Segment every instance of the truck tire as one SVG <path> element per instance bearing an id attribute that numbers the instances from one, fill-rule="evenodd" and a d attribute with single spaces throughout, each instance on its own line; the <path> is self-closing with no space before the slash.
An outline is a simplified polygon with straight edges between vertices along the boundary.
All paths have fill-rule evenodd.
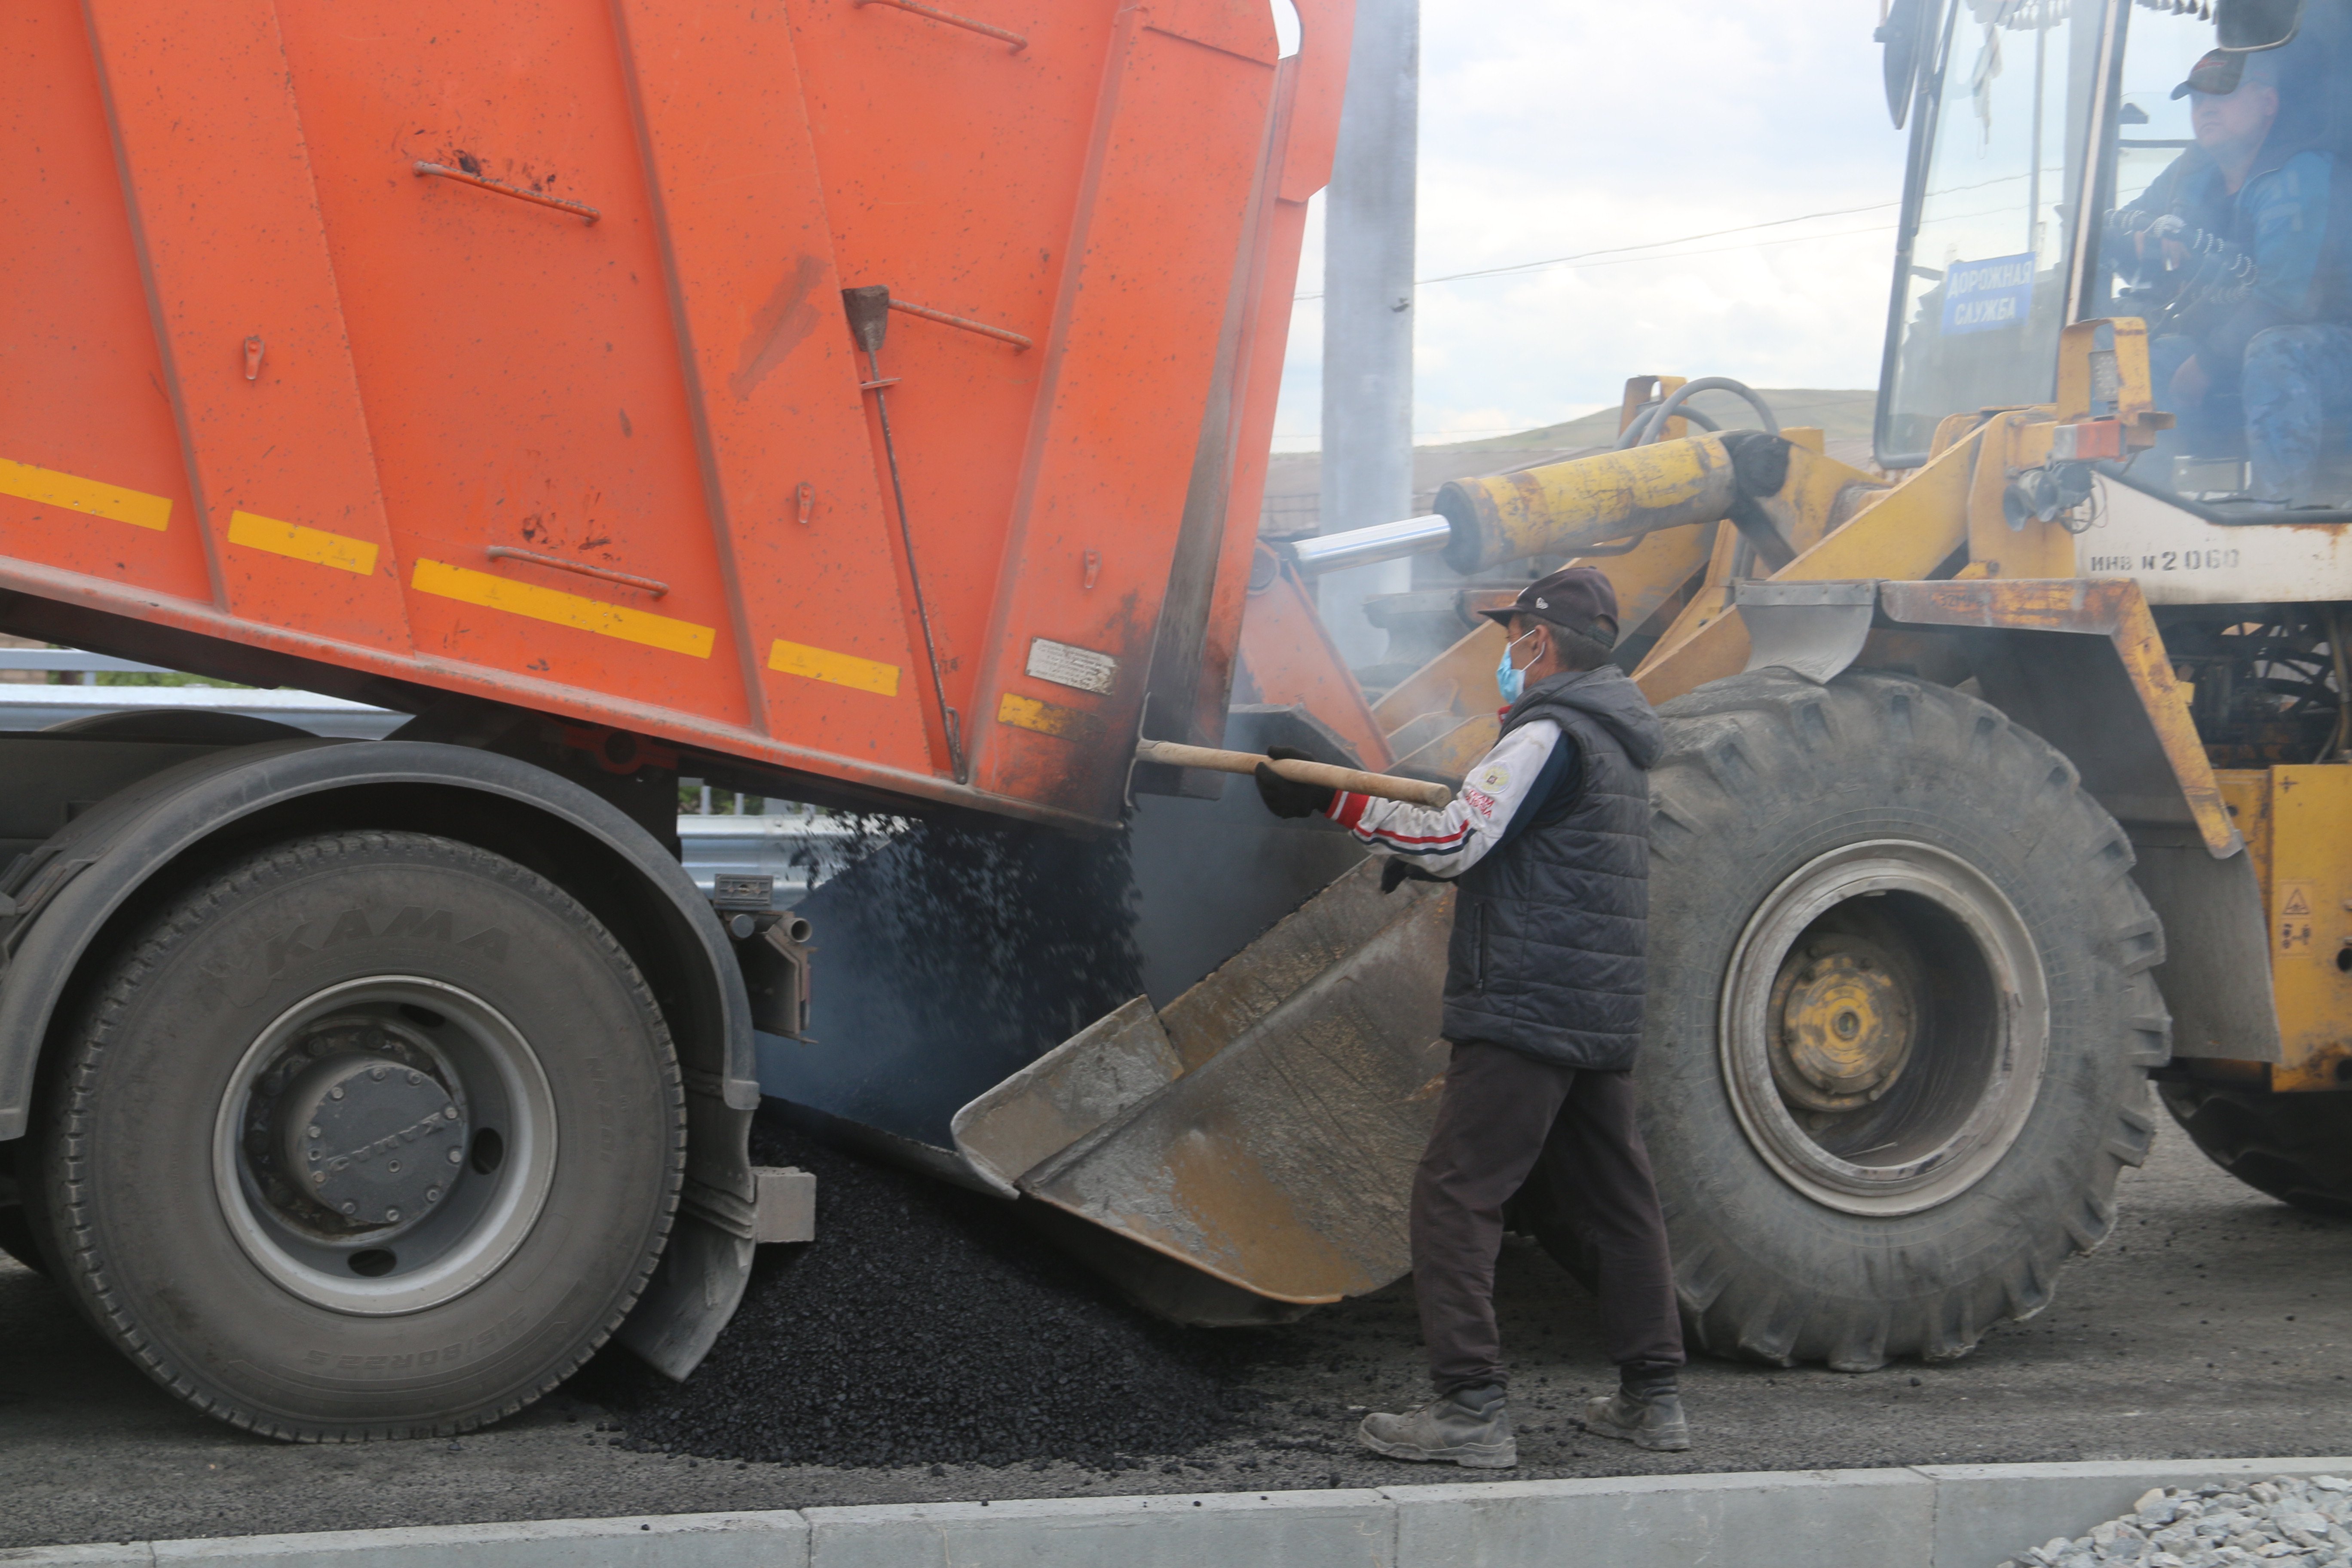
<path id="1" fill-rule="evenodd" d="M 215 1416 L 280 1439 L 338 1440 L 455 1434 L 512 1413 L 556 1385 L 604 1342 L 637 1298 L 657 1262 L 679 1194 L 686 1144 L 682 1083 L 662 1015 L 628 954 L 583 908 L 547 880 L 483 848 L 413 832 L 348 831 L 264 848 L 181 893 L 122 945 L 47 1072 L 30 1208 L 67 1286 L 89 1319 L 166 1388 Z"/>
<path id="2" fill-rule="evenodd" d="M 2118 1169 L 2142 1161 L 2152 1133 L 2144 1074 L 2168 1056 L 2168 1017 L 2147 972 L 2163 958 L 2160 926 L 2130 879 L 2129 842 L 2057 752 L 1984 703 L 1940 686 L 1855 672 L 1821 687 L 1778 670 L 1724 679 L 1664 706 L 1669 752 L 1654 770 L 1650 992 L 1639 1081 L 1644 1131 L 1672 1238 L 1679 1298 L 1694 1349 L 1786 1366 L 1805 1360 L 1864 1372 L 1906 1353 L 1937 1362 L 1964 1355 L 1997 1321 L 2032 1317 L 2050 1301 L 2059 1263 L 2105 1237 Z M 1566 1268 L 1590 1279 L 1589 1251 L 1570 1228 L 1538 1208 L 1532 1229 Z"/>
<path id="3" fill-rule="evenodd" d="M 2260 1192 L 2309 1211 L 2336 1216 L 2352 1216 L 2352 1093 L 2327 1091 L 2299 1093 L 2246 1092 L 2189 1083 L 2164 1083 L 2158 1092 L 2168 1110 L 2203 1153 L 2233 1176 Z"/>

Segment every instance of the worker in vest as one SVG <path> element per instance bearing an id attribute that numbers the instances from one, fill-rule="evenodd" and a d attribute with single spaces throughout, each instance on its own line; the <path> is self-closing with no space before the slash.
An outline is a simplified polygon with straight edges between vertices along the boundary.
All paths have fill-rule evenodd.
<path id="1" fill-rule="evenodd" d="M 1507 609 L 1486 612 L 1510 634 L 1496 677 L 1505 703 L 1500 738 L 1444 809 L 1419 807 L 1295 783 L 1261 765 L 1255 774 L 1265 805 L 1282 817 L 1323 813 L 1386 857 L 1384 889 L 1412 876 L 1454 881 L 1458 889 L 1442 1023 L 1452 1051 L 1433 1130 L 1414 1181 L 1409 1218 L 1415 1289 L 1436 1398 L 1409 1414 L 1368 1415 L 1360 1430 L 1366 1446 L 1391 1458 L 1500 1468 L 1517 1463 L 1493 1294 L 1505 1205 L 1530 1178 L 1552 1183 L 1552 1197 L 1592 1244 L 1606 1351 L 1621 1371 L 1619 1392 L 1589 1402 L 1586 1430 L 1658 1450 L 1689 1447 L 1676 1377 L 1685 1357 L 1664 1223 L 1636 1119 L 1630 1074 L 1640 1043 L 1644 999 L 1650 803 L 1646 771 L 1663 751 L 1663 728 L 1643 695 L 1608 658 L 1618 634 L 1614 590 L 1601 571 L 1578 566 L 1534 582 Z"/>

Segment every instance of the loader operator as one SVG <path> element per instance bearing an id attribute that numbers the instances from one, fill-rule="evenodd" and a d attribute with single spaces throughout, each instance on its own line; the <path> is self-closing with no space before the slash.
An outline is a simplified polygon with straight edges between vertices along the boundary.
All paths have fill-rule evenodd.
<path id="1" fill-rule="evenodd" d="M 2352 173 L 2324 145 L 2326 115 L 2304 73 L 2294 72 L 2284 49 L 2242 54 L 2216 50 L 2203 57 L 2171 95 L 2190 98 L 2195 142 L 2110 223 L 2126 237 L 2126 268 L 2139 272 L 2144 288 L 2169 297 L 2152 323 L 2150 367 L 2158 399 L 2179 422 L 2178 435 L 2160 443 L 2157 456 L 2228 452 L 2242 425 L 2255 500 L 2289 505 L 2322 502 L 2320 468 L 2324 423 L 2352 413 Z"/>
<path id="2" fill-rule="evenodd" d="M 1267 807 L 1286 818 L 1322 812 L 1387 857 L 1384 890 L 1411 876 L 1455 881 L 1458 889 L 1444 1002 L 1444 1034 L 1452 1049 L 1435 1122 L 1412 1186 L 1409 1229 L 1416 1296 L 1436 1397 L 1408 1415 L 1372 1414 L 1361 1425 L 1364 1444 L 1390 1458 L 1498 1468 L 1517 1463 L 1492 1291 L 1507 1202 L 1530 1179 L 1549 1183 L 1549 1196 L 1594 1245 L 1605 1349 L 1621 1370 L 1620 1392 L 1590 1401 L 1587 1429 L 1658 1450 L 1689 1447 L 1676 1377 L 1685 1358 L 1664 1226 L 1635 1115 L 1630 1073 L 1640 1040 L 1644 996 L 1650 807 L 1646 771 L 1663 750 L 1664 730 L 1641 691 L 1607 657 L 1618 633 L 1614 589 L 1600 571 L 1578 566 L 1535 582 L 1507 609 L 1486 612 L 1510 633 L 1496 678 L 1506 703 L 1500 738 L 1444 810 L 1417 807 L 1292 782 L 1261 763 L 1255 777 Z"/>

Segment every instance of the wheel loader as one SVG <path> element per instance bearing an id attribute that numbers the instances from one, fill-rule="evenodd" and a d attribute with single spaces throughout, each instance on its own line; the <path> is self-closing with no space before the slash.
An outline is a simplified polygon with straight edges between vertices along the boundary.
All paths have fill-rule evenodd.
<path id="1" fill-rule="evenodd" d="M 452 1433 L 521 1409 L 614 1335 L 673 1377 L 689 1375 L 741 1298 L 755 1245 L 810 1236 L 807 1179 L 751 1164 L 747 1130 L 762 1099 L 832 1135 L 1005 1199 L 1156 1310 L 1200 1325 L 1280 1321 L 1402 1275 L 1404 1194 L 1436 1097 L 1446 888 L 1381 881 L 1344 834 L 1270 821 L 1225 770 L 1278 745 L 1404 793 L 1446 788 L 1493 736 L 1493 638 L 1475 635 L 1370 700 L 1312 611 L 1318 570 L 1436 549 L 1469 584 L 1587 558 L 1616 582 L 1633 668 L 1676 740 L 1656 779 L 1656 986 L 1641 1075 L 1689 1323 L 1708 1351 L 1850 1368 L 1962 1353 L 1993 1323 L 2046 1305 L 2062 1259 L 2107 1233 L 2116 1172 L 2147 1148 L 2149 1075 L 2202 1146 L 2266 1192 L 2339 1205 L 2352 889 L 2331 867 L 2344 767 L 2337 453 L 2283 504 L 2225 376 L 2180 418 L 2179 343 L 2198 310 L 2250 282 L 2237 251 L 2141 199 L 2195 139 L 2173 89 L 2217 47 L 2334 136 L 2345 5 L 1903 0 L 1885 20 L 1890 99 L 1914 137 L 1874 467 L 1832 461 L 1814 432 L 1727 428 L 1704 382 L 1632 384 L 1616 449 L 1447 488 L 1434 515 L 1276 551 L 1254 538 L 1307 201 L 1328 174 L 1351 23 L 1346 0 L 1300 0 L 1291 53 L 1256 0 L 782 0 L 455 7 L 413 0 L 31 0 L 7 16 L 16 155 L 0 171 L 0 630 L 253 686 L 298 685 L 411 714 L 386 740 L 339 742 L 252 719 L 119 714 L 0 739 L 0 1237 L 163 1388 L 227 1422 L 290 1440 Z M 789 910 L 759 877 L 695 887 L 676 858 L 681 779 L 834 810 L 869 837 L 856 862 Z M 1572 1211 L 1514 1216 L 1580 1270 Z"/>
<path id="2" fill-rule="evenodd" d="M 2051 1302 L 2062 1263 L 2110 1234 L 2118 1172 L 2143 1160 L 2156 1127 L 2147 1082 L 2200 1149 L 2257 1190 L 2323 1212 L 2352 1211 L 2352 874 L 2340 868 L 2352 820 L 2352 721 L 2342 646 L 2352 481 L 2352 211 L 2326 181 L 2352 148 L 2352 8 L 2330 0 L 2184 6 L 1921 0 L 1892 7 L 1884 28 L 1890 107 L 1913 135 L 1871 467 L 1843 464 L 1737 382 L 1641 376 L 1628 383 L 1614 448 L 1441 489 L 1432 515 L 1296 542 L 1267 559 L 1244 644 L 1311 710 L 1288 626 L 1316 573 L 1439 551 L 1467 610 L 1565 561 L 1600 566 L 1624 606 L 1618 659 L 1661 709 L 1672 746 L 1654 773 L 1653 987 L 1639 1082 L 1691 1337 L 1707 1352 L 1865 1372 L 1901 1355 L 1945 1361 Z M 1359 1294 L 1402 1273 L 1402 1202 L 1443 1058 L 1431 1047 L 1447 895 L 1415 883 L 1385 897 L 1370 866 L 1350 871 L 1231 963 L 1156 1011 L 1140 998 L 956 1113 L 956 1150 L 983 1175 L 1246 1292 L 1221 1306 L 1183 1276 L 1169 1306 L 1207 1322 Z M 1489 622 L 1378 699 L 1381 766 L 1456 782 L 1497 735 L 1493 674 L 1505 634 Z M 1591 1275 L 1575 1214 L 1539 1208 L 1533 1184 L 1513 1216 L 1573 1273 Z M 2232 215 L 2230 176 L 2257 199 L 2293 187 L 2303 257 Z M 2238 89 L 2266 119 L 2251 135 L 2210 109 Z M 2212 360 L 2201 394 L 2182 365 Z"/>

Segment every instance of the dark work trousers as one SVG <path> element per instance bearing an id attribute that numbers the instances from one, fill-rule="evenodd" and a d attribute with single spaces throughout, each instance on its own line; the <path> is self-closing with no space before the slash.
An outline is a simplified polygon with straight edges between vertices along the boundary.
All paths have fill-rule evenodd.
<path id="1" fill-rule="evenodd" d="M 1550 1202 L 1592 1244 L 1605 1352 L 1622 1368 L 1633 1373 L 1668 1371 L 1685 1361 L 1665 1230 L 1647 1156 L 1636 1124 L 1630 1073 L 1581 1070 L 1546 1064 L 1490 1042 L 1454 1042 L 1435 1123 L 1414 1180 L 1410 1217 L 1412 1259 L 1425 1347 L 1438 1394 L 1507 1382 L 1492 1296 L 1506 1204 L 1531 1177 L 1551 1183 Z"/>

